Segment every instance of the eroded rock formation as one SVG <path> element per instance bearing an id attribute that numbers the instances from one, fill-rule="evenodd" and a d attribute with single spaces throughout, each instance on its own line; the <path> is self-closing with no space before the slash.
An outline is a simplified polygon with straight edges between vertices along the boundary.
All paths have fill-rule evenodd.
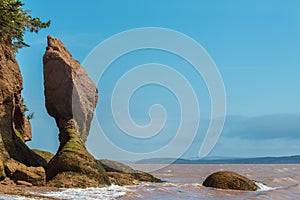
<path id="1" fill-rule="evenodd" d="M 56 155 L 49 161 L 46 173 L 49 186 L 62 187 L 94 187 L 112 183 L 120 185 L 128 185 L 137 184 L 141 181 L 158 182 L 162 181 L 149 174 L 139 171 L 134 170 L 128 166 L 118 162 L 107 160 L 97 161 L 86 149 L 84 144 L 88 135 L 91 122 L 98 98 L 98 93 L 97 88 L 78 61 L 74 60 L 71 54 L 60 40 L 48 36 L 48 45 L 43 59 L 44 65 L 44 81 L 46 104 L 47 111 L 55 119 L 60 132 L 59 135 L 60 145 Z"/>
<path id="2" fill-rule="evenodd" d="M 29 122 L 25 117 L 23 104 L 21 96 L 21 90 L 23 89 L 22 78 L 18 64 L 16 60 L 10 43 L 5 42 L 1 37 L 0 40 L 0 163 L 1 161 L 0 170 L 0 177 L 5 177 L 6 175 L 4 171 L 7 161 L 8 162 L 12 159 L 19 163 L 22 163 L 27 166 L 46 166 L 46 161 L 28 148 L 24 142 L 27 140 L 31 139 L 31 130 Z"/>
<path id="3" fill-rule="evenodd" d="M 98 92 L 96 86 L 88 76 L 86 72 L 79 62 L 73 59 L 72 56 L 61 41 L 48 35 L 48 45 L 43 58 L 44 68 L 44 82 L 46 105 L 47 110 L 50 115 L 55 118 L 58 127 L 60 132 L 59 134 L 60 146 L 55 156 L 49 161 L 47 169 L 47 178 L 52 185 L 59 185 L 59 187 L 77 187 L 100 186 L 106 184 L 110 184 L 107 174 L 102 166 L 86 149 L 84 144 L 86 140 L 97 101 L 98 97 Z"/>
<path id="4" fill-rule="evenodd" d="M 43 58 L 44 68 L 44 91 L 46 99 L 46 107 L 49 114 L 54 117 L 59 128 L 64 128 L 66 122 L 71 119 L 75 120 L 78 126 L 78 133 L 82 141 L 85 142 L 89 131 L 91 122 L 98 98 L 98 91 L 94 83 L 88 76 L 84 68 L 80 64 L 79 62 L 73 59 L 71 53 L 66 48 L 64 44 L 58 39 L 48 36 L 48 46 Z"/>

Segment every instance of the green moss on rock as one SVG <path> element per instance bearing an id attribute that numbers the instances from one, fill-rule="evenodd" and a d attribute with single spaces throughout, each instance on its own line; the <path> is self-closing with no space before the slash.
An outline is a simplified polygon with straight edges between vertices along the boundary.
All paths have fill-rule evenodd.
<path id="1" fill-rule="evenodd" d="M 81 184 L 76 182 L 75 179 L 80 180 L 79 176 L 80 177 L 88 182 L 93 183 L 97 183 L 93 186 L 95 187 L 99 185 L 110 185 L 109 179 L 103 167 L 85 148 L 84 144 L 74 130 L 70 129 L 65 129 L 67 130 L 61 132 L 63 139 L 65 142 L 61 144 L 57 153 L 50 161 L 47 168 L 47 179 L 51 182 L 55 181 L 63 183 L 64 187 L 72 186 L 80 187 Z M 63 174 L 67 174 L 72 180 L 75 184 L 66 184 Z M 92 185 L 86 184 L 85 188 L 86 187 Z"/>
<path id="2" fill-rule="evenodd" d="M 55 155 L 50 152 L 41 150 L 33 149 L 32 151 L 43 158 L 47 161 L 47 163 L 54 157 L 54 156 Z"/>

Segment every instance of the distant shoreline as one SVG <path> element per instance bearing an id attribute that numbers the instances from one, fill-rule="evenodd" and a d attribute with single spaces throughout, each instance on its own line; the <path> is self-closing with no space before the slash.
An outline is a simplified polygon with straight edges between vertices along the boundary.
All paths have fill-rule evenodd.
<path id="1" fill-rule="evenodd" d="M 177 164 L 300 164 L 300 155 L 296 155 L 294 156 L 273 157 L 268 157 L 248 158 L 236 158 L 216 159 L 184 159 L 164 158 L 156 158 L 140 160 L 134 163 L 135 164 L 170 164 L 168 163 Z"/>

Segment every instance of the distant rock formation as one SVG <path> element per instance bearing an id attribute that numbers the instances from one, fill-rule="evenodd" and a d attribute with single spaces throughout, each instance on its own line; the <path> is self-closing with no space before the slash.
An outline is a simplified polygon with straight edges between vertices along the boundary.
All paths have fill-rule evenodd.
<path id="1" fill-rule="evenodd" d="M 225 171 L 221 171 L 212 174 L 206 178 L 207 179 L 203 182 L 203 186 L 216 188 L 225 189 L 237 190 L 250 191 L 255 191 L 259 188 L 258 187 L 254 182 L 243 176 L 239 174 L 234 172 Z"/>
<path id="2" fill-rule="evenodd" d="M 46 161 L 28 148 L 24 142 L 31 139 L 31 130 L 29 121 L 24 117 L 24 109 L 20 91 L 23 89 L 22 78 L 18 64 L 15 58 L 11 44 L 7 43 L 0 37 L 0 151 L 0 179 L 10 175 L 4 172 L 4 169 L 9 161 L 13 159 L 16 163 L 21 163 L 27 166 L 32 166 L 36 167 L 41 166 L 46 167 Z"/>
<path id="3" fill-rule="evenodd" d="M 150 174 L 137 170 L 135 170 L 130 167 L 129 166 L 119 162 L 105 159 L 106 160 L 99 160 L 102 164 L 106 172 L 108 173 L 111 183 L 119 185 L 131 185 L 138 184 L 140 180 L 141 181 L 148 182 L 155 182 L 159 183 L 163 182 L 159 179 Z"/>
<path id="4" fill-rule="evenodd" d="M 102 186 L 106 184 L 110 184 L 107 174 L 102 166 L 86 149 L 84 144 L 86 140 L 89 130 L 94 111 L 98 98 L 96 86 L 88 76 L 84 69 L 79 62 L 73 59 L 72 56 L 61 41 L 48 35 L 48 45 L 43 58 L 44 68 L 44 91 L 46 102 L 46 107 L 49 114 L 55 119 L 60 132 L 59 137 L 60 145 L 56 155 L 49 161 L 46 173 L 50 185 L 62 187 L 91 187 Z"/>

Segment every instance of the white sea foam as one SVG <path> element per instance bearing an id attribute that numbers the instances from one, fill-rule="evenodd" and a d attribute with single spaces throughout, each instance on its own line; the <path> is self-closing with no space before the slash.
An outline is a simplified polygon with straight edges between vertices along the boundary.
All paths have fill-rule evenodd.
<path id="1" fill-rule="evenodd" d="M 258 191 L 268 191 L 276 189 L 277 188 L 270 187 L 266 185 L 265 184 L 260 182 L 254 181 L 255 184 L 259 187 Z"/>
<path id="2" fill-rule="evenodd" d="M 0 194 L 0 199 L 3 200 L 37 200 L 33 198 L 19 196 L 15 195 L 12 195 Z"/>
<path id="3" fill-rule="evenodd" d="M 106 199 L 108 200 L 117 198 L 125 195 L 128 190 L 127 188 L 115 185 L 105 187 L 101 188 L 90 188 L 82 189 L 76 188 L 60 189 L 60 191 L 49 192 L 39 193 L 30 193 L 32 194 L 36 194 L 41 196 L 50 197 L 61 199 L 71 200 L 83 200 L 81 199 L 89 200 L 102 199 Z"/>

